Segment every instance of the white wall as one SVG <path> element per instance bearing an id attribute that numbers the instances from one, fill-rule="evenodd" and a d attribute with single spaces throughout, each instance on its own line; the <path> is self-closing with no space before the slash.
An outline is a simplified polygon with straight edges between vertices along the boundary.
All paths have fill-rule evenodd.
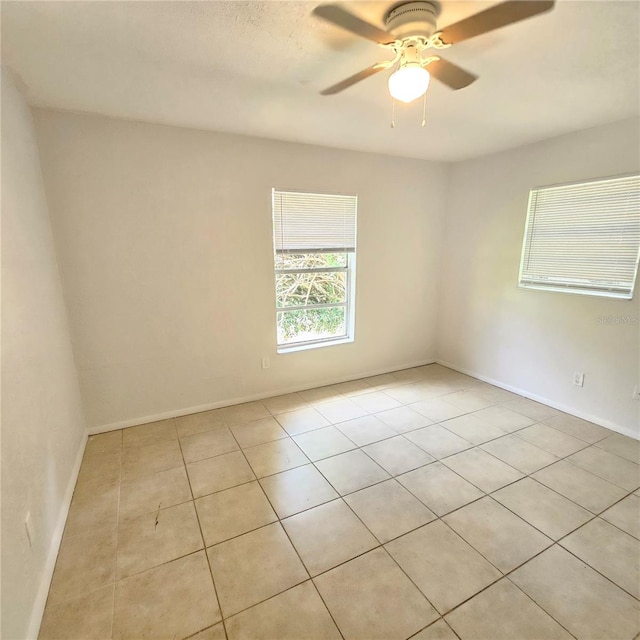
<path id="1" fill-rule="evenodd" d="M 89 427 L 128 423 L 209 404 L 306 387 L 433 360 L 446 167 L 439 164 L 112 119 L 44 110 L 34 111 L 44 175 L 72 327 L 75 352 Z M 359 194 L 355 343 L 277 356 L 276 352 L 270 198 L 272 187 Z M 261 370 L 262 356 L 271 358 L 271 369 Z"/>
<path id="2" fill-rule="evenodd" d="M 3 72 L 2 79 L 2 461 L 2 637 L 10 640 L 36 634 L 42 612 L 84 441 L 85 428 L 79 391 L 42 180 L 30 109 Z M 34 535 L 33 546 L 29 546 L 23 521 L 28 510 L 32 518 Z"/>
<path id="3" fill-rule="evenodd" d="M 522 289 L 516 287 L 529 190 L 536 186 L 608 176 L 638 171 L 640 164 L 640 134 L 637 120 L 629 120 L 564 136 L 519 149 L 452 165 L 448 190 L 447 229 L 442 273 L 443 281 L 439 315 L 438 360 L 522 391 L 573 413 L 639 437 L 640 402 L 632 399 L 634 386 L 640 382 L 640 283 L 632 301 Z M 582 389 L 571 384 L 573 371 L 585 372 L 585 384 Z M 599 324 L 600 317 L 627 318 L 630 324 Z"/>

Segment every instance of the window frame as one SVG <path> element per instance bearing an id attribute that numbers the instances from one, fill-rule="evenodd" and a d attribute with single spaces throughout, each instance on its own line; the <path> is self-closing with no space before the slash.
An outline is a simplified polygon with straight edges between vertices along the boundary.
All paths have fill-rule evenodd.
<path id="1" fill-rule="evenodd" d="M 277 253 L 274 236 L 273 256 L 274 260 L 274 292 L 276 331 L 276 349 L 278 354 L 282 354 L 349 343 L 353 342 L 355 338 L 355 308 L 357 233 L 357 218 L 358 198 L 357 194 L 332 193 L 315 191 L 287 190 L 273 187 L 272 192 L 272 227 L 275 234 L 275 193 L 293 193 L 314 196 L 347 196 L 355 198 L 354 241 L 353 250 L 346 250 L 342 247 L 327 249 L 289 249 L 279 253 L 285 254 L 302 255 L 311 255 L 325 253 L 329 254 L 344 255 L 346 259 L 346 266 L 330 267 L 286 268 L 278 268 L 275 264 Z M 283 274 L 295 274 L 297 273 L 345 273 L 345 301 L 340 303 L 329 303 L 282 307 L 277 307 L 277 276 Z M 322 337 L 314 339 L 283 343 L 279 342 L 278 321 L 278 314 L 289 311 L 299 311 L 338 307 L 344 307 L 345 334 L 328 337 Z"/>
<path id="2" fill-rule="evenodd" d="M 542 190 L 566 187 L 587 185 L 600 182 L 604 183 L 623 179 L 638 178 L 639 174 L 635 172 L 625 174 L 559 183 L 534 187 L 530 189 L 528 197 L 527 212 L 524 227 L 521 254 L 518 277 L 518 288 L 600 297 L 621 300 L 632 300 L 634 296 L 638 277 L 640 258 L 640 242 L 636 256 L 635 268 L 629 294 L 621 290 L 600 288 L 594 283 L 592 287 L 586 285 L 580 286 L 575 282 L 568 281 L 566 285 L 557 282 L 563 276 L 555 276 L 556 281 L 549 284 L 528 281 L 525 272 L 525 262 L 531 253 L 529 231 L 533 229 L 535 225 L 530 225 L 531 216 L 536 214 L 532 209 L 532 201 L 535 195 Z"/>
<path id="3" fill-rule="evenodd" d="M 334 303 L 316 304 L 287 307 L 276 307 L 276 327 L 278 313 L 300 310 L 345 307 L 345 333 L 334 337 L 327 337 L 287 343 L 277 343 L 278 334 L 276 329 L 276 336 L 277 352 L 282 353 L 320 347 L 353 342 L 354 338 L 354 315 L 353 311 L 355 292 L 355 268 L 356 256 L 355 252 L 332 251 L 333 254 L 344 254 L 346 258 L 346 266 L 342 267 L 278 269 L 274 267 L 274 275 L 294 273 L 346 273 L 345 292 L 345 301 L 341 303 Z M 318 253 L 317 251 L 308 252 L 302 251 L 295 251 L 300 255 Z"/>

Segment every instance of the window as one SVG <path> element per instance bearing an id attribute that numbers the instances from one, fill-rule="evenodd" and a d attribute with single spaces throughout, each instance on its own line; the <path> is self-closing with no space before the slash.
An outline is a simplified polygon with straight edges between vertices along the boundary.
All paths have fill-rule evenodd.
<path id="1" fill-rule="evenodd" d="M 519 280 L 519 286 L 524 287 L 627 299 L 631 299 L 638 268 L 640 240 L 640 176 L 636 175 L 545 187 L 533 189 L 530 193 Z"/>
<path id="2" fill-rule="evenodd" d="M 278 352 L 353 340 L 354 316 L 356 226 L 357 197 L 353 195 L 335 195 L 274 190 L 272 202 L 273 215 L 277 340 Z"/>

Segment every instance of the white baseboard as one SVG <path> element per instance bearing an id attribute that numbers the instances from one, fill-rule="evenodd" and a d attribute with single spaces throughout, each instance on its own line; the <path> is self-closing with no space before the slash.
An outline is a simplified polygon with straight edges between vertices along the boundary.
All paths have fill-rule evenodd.
<path id="1" fill-rule="evenodd" d="M 640 435 L 629 428 L 611 421 L 605 418 L 586 413 L 569 406 L 505 383 L 494 379 L 479 373 L 440 359 L 436 359 L 436 363 L 459 372 L 535 401 L 588 421 L 639 441 Z"/>
<path id="2" fill-rule="evenodd" d="M 436 363 L 435 358 L 430 358 L 420 361 L 377 370 L 360 372 L 349 376 L 323 380 L 310 384 L 305 384 L 239 397 L 222 400 L 211 403 L 183 408 L 176 410 L 129 419 L 113 423 L 91 427 L 87 430 L 89 435 L 101 433 L 187 415 L 238 404 L 270 398 L 276 396 L 359 379 L 429 364 Z"/>
<path id="3" fill-rule="evenodd" d="M 38 636 L 56 562 L 60 545 L 78 476 L 88 438 L 86 431 L 82 438 L 81 442 L 59 511 L 56 524 L 49 547 L 49 550 L 43 570 L 40 583 L 32 609 L 28 629 L 27 640 L 36 640 Z"/>

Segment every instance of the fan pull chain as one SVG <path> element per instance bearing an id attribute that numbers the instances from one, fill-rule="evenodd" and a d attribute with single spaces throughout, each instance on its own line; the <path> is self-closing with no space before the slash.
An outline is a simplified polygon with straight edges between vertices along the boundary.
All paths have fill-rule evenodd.
<path id="1" fill-rule="evenodd" d="M 426 125 L 426 98 L 427 92 L 425 92 L 423 99 L 423 116 L 421 126 L 424 128 Z"/>
<path id="2" fill-rule="evenodd" d="M 391 128 L 395 128 L 395 100 L 392 96 L 392 111 Z"/>

